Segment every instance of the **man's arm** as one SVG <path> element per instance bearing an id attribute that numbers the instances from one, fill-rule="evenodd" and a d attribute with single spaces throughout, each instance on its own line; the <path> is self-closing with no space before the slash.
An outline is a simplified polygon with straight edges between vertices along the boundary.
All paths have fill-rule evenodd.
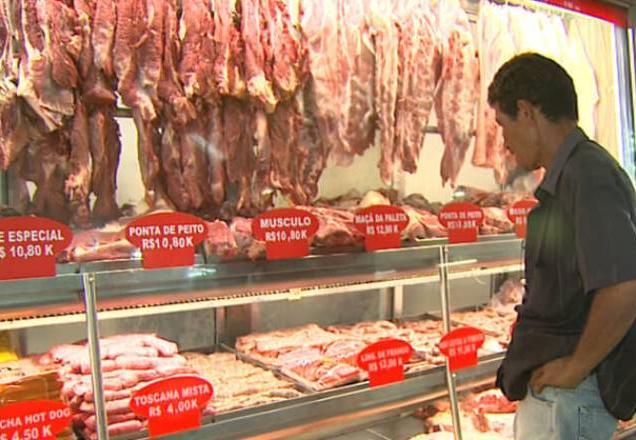
<path id="1" fill-rule="evenodd" d="M 553 360 L 536 369 L 531 376 L 530 385 L 534 391 L 538 393 L 546 386 L 551 386 L 561 388 L 575 388 L 616 346 L 626 334 L 636 319 L 636 280 L 633 280 L 598 290 L 594 295 L 586 325 L 573 355 Z"/>

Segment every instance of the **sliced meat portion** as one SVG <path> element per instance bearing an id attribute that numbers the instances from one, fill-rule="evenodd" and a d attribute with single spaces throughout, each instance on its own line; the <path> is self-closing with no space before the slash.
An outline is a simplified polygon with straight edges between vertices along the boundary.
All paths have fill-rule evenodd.
<path id="1" fill-rule="evenodd" d="M 475 45 L 467 16 L 457 0 L 439 2 L 439 25 L 444 40 L 441 88 L 435 102 L 438 126 L 445 148 L 440 169 L 443 185 L 447 182 L 454 186 L 463 163 L 473 135 L 475 116 L 475 102 L 478 96 L 479 78 L 479 68 Z"/>

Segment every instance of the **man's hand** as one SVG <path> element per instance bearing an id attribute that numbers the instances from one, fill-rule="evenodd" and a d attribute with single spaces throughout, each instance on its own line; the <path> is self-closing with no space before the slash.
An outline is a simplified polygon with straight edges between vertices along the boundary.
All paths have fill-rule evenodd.
<path id="1" fill-rule="evenodd" d="M 535 393 L 539 393 L 547 386 L 570 389 L 575 388 L 582 382 L 589 372 L 581 371 L 572 361 L 572 357 L 564 357 L 553 360 L 534 370 L 531 376 L 530 382 L 530 386 Z"/>

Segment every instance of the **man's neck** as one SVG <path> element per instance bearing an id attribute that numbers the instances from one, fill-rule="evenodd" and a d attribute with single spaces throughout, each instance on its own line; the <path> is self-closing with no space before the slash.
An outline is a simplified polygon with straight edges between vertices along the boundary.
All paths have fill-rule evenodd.
<path id="1" fill-rule="evenodd" d="M 543 127 L 542 134 L 542 139 L 543 153 L 541 156 L 541 164 L 544 168 L 548 169 L 552 163 L 559 148 L 563 143 L 567 137 L 577 125 L 576 122 L 565 120 L 556 123 L 550 122 L 546 123 Z"/>

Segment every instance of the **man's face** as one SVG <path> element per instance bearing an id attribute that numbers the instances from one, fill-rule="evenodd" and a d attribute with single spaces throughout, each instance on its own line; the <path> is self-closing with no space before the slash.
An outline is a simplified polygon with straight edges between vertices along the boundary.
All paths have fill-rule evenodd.
<path id="1" fill-rule="evenodd" d="M 540 168 L 539 159 L 538 148 L 536 140 L 536 125 L 532 119 L 531 108 L 520 108 L 516 117 L 512 117 L 501 110 L 498 104 L 495 105 L 496 120 L 503 132 L 504 144 L 507 150 L 513 154 L 519 166 L 527 171 L 532 171 Z"/>

